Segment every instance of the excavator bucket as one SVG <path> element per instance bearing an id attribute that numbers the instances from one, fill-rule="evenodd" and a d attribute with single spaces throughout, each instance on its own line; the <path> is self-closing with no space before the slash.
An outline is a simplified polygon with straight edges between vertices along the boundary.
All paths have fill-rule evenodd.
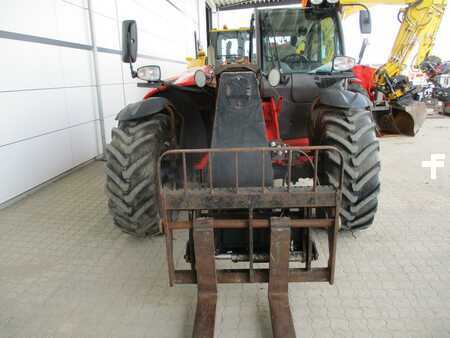
<path id="1" fill-rule="evenodd" d="M 427 114 L 427 109 L 425 103 L 413 100 L 406 103 L 399 103 L 393 104 L 389 110 L 374 110 L 374 118 L 377 125 L 378 132 L 380 136 L 387 134 L 413 136 L 417 134 L 424 122 Z"/>

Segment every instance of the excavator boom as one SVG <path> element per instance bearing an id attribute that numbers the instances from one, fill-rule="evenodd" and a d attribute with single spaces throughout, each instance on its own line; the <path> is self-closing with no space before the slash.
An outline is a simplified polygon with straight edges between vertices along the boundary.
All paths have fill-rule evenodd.
<path id="1" fill-rule="evenodd" d="M 446 7 L 446 0 L 420 0 L 415 2 L 403 1 L 409 5 L 399 12 L 399 18 L 401 25 L 392 49 L 388 62 L 381 67 L 378 71 L 378 81 L 380 85 L 384 85 L 386 79 L 384 77 L 392 78 L 399 75 L 410 59 L 412 53 L 418 46 L 418 51 L 411 63 L 414 68 L 418 69 L 420 65 L 430 53 L 433 47 Z M 395 0 L 389 0 L 389 2 L 398 2 Z"/>
<path id="2" fill-rule="evenodd" d="M 380 5 L 407 5 L 399 11 L 398 18 L 401 24 L 387 62 L 377 69 L 359 65 L 357 76 L 374 103 L 374 113 L 380 132 L 397 133 L 413 136 L 417 133 L 426 117 L 426 105 L 413 99 L 417 91 L 407 77 L 401 74 L 408 63 L 415 69 L 419 69 L 421 65 L 431 53 L 447 4 L 447 0 L 346 0 L 342 0 L 344 18 L 350 15 L 355 11 L 354 5 L 360 4 L 369 7 Z M 379 92 L 384 99 L 381 106 L 390 108 L 387 110 L 379 107 L 379 102 L 375 102 Z M 367 76 L 361 77 L 361 73 L 366 75 L 373 74 L 371 82 L 367 83 Z"/>

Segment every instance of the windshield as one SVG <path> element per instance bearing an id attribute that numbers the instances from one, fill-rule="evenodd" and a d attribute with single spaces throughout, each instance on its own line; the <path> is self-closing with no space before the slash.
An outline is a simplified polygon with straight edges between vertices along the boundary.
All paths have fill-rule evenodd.
<path id="1" fill-rule="evenodd" d="M 261 11 L 261 19 L 262 67 L 263 71 L 267 72 L 275 67 L 279 67 L 282 72 L 287 73 L 295 72 L 310 73 L 314 73 L 320 71 L 329 72 L 332 68 L 332 61 L 335 56 L 341 55 L 341 48 L 336 19 L 333 11 L 321 10 L 315 9 L 288 8 L 268 11 Z"/>
<path id="2" fill-rule="evenodd" d="M 248 61 L 249 51 L 250 45 L 249 41 L 250 37 L 250 34 L 248 30 L 241 30 L 239 31 L 221 31 L 217 33 L 217 37 L 215 54 L 216 58 L 216 64 L 227 64 Z"/>

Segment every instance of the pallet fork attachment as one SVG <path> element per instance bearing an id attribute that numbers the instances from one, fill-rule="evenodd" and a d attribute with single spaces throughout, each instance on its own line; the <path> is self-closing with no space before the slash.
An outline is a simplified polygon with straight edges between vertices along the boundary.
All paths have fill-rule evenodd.
<path id="1" fill-rule="evenodd" d="M 333 285 L 336 259 L 336 246 L 343 177 L 343 156 L 335 147 L 317 146 L 315 147 L 288 147 L 281 149 L 288 155 L 289 161 L 288 176 L 291 177 L 291 167 L 295 165 L 292 159 L 295 153 L 314 158 L 310 161 L 314 168 L 313 186 L 299 187 L 288 184 L 282 187 L 240 187 L 238 178 L 234 188 L 213 188 L 212 172 L 207 173 L 208 179 L 204 187 L 193 186 L 188 185 L 186 159 L 187 154 L 208 154 L 210 159 L 214 153 L 235 153 L 236 162 L 241 152 L 257 152 L 264 153 L 263 158 L 273 153 L 273 148 L 235 148 L 180 150 L 171 150 L 163 154 L 160 159 L 170 156 L 181 157 L 183 183 L 181 188 L 170 188 L 163 185 L 159 177 L 159 185 L 167 254 L 170 285 L 179 284 L 197 284 L 198 291 L 197 304 L 192 338 L 213 338 L 214 334 L 217 296 L 218 298 L 217 283 L 268 283 L 268 297 L 274 338 L 296 338 L 292 315 L 289 305 L 288 282 L 328 282 Z M 248 269 L 216 269 L 215 231 L 219 229 L 248 229 Z M 341 160 L 339 185 L 336 187 L 320 185 L 317 174 L 319 152 L 336 152 Z M 189 230 L 194 259 L 191 260 L 191 269 L 175 269 L 173 246 L 173 231 Z M 269 268 L 254 268 L 255 260 L 253 230 L 264 228 L 270 229 L 270 248 L 268 258 Z M 328 237 L 328 264 L 323 267 L 312 267 L 312 232 L 314 228 L 326 229 Z M 291 231 L 299 228 L 304 229 L 305 237 L 304 267 L 291 267 Z M 281 217 L 254 218 L 255 209 L 288 209 L 299 208 L 305 211 L 306 218 Z M 224 210 L 248 210 L 248 218 L 219 218 L 207 213 L 204 218 L 205 211 Z M 173 221 L 169 216 L 173 210 L 188 210 L 189 221 Z M 314 213 L 317 209 L 327 210 L 323 213 Z"/>
<path id="2" fill-rule="evenodd" d="M 271 317 L 273 336 L 278 337 L 295 338 L 295 331 L 291 312 L 289 304 L 288 288 L 289 276 L 289 265 L 290 243 L 291 233 L 289 223 L 289 218 L 271 218 L 271 229 L 269 273 L 269 278 L 268 295 Z"/>
<path id="3" fill-rule="evenodd" d="M 215 264 L 214 231 L 213 220 L 210 218 L 199 218 L 194 220 L 193 225 L 193 232 L 195 259 L 196 273 L 198 289 L 198 298 L 193 333 L 194 337 L 214 337 L 215 318 L 217 295 L 217 281 Z"/>

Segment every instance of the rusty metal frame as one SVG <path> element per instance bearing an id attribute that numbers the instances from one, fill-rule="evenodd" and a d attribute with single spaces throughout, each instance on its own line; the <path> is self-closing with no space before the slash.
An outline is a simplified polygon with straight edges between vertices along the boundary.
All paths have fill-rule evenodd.
<path id="1" fill-rule="evenodd" d="M 170 285 L 198 283 L 198 298 L 193 337 L 213 338 L 217 292 L 217 283 L 269 283 L 269 301 L 271 312 L 273 334 L 275 338 L 296 337 L 288 300 L 288 282 L 328 282 L 333 285 L 336 259 L 336 240 L 338 228 L 344 172 L 344 163 L 343 156 L 337 148 L 326 146 L 313 146 L 309 147 L 287 147 L 275 149 L 287 154 L 287 186 L 279 187 L 266 187 L 263 169 L 260 187 L 239 187 L 238 168 L 239 152 L 262 152 L 262 167 L 264 168 L 264 158 L 275 150 L 269 147 L 173 150 L 166 151 L 159 159 L 158 172 L 162 220 L 165 234 L 167 259 Z M 213 153 L 234 153 L 235 185 L 231 188 L 217 188 L 213 186 L 213 176 L 211 160 L 208 164 L 207 182 L 203 187 L 189 186 L 186 154 L 208 154 L 210 159 Z M 249 269 L 215 269 L 214 229 L 249 229 Z M 173 247 L 173 231 L 188 230 L 193 241 L 194 259 L 189 270 L 175 270 Z M 317 172 L 320 151 L 336 152 L 340 159 L 338 187 L 320 185 Z M 254 268 L 253 245 L 253 229 L 270 228 L 271 235 L 269 268 Z M 312 267 L 311 228 L 326 228 L 328 236 L 328 262 L 326 267 Z M 306 232 L 306 256 L 304 268 L 294 268 L 289 266 L 290 234 L 292 228 L 303 228 Z M 164 186 L 161 181 L 160 172 L 162 159 L 170 156 L 181 156 L 182 187 L 177 189 Z M 314 170 L 312 187 L 296 187 L 291 184 L 292 167 L 296 165 L 292 159 L 294 152 L 305 156 Z M 284 218 L 256 219 L 252 216 L 255 209 L 304 208 L 307 218 L 299 219 Z M 200 210 L 248 209 L 248 219 L 222 219 L 198 217 Z M 190 216 L 188 221 L 173 221 L 170 216 L 172 210 L 187 210 Z M 326 208 L 329 212 L 322 218 L 309 218 L 313 208 Z"/>
<path id="2" fill-rule="evenodd" d="M 214 244 L 214 228 L 212 218 L 197 218 L 193 220 L 193 234 L 195 254 L 195 264 L 198 289 L 198 299 L 193 332 L 193 337 L 213 337 L 214 333 L 215 314 L 217 299 L 217 284 L 214 253 L 215 255 Z"/>
<path id="3" fill-rule="evenodd" d="M 268 296 L 271 315 L 273 337 L 295 338 L 295 331 L 291 312 L 289 304 L 288 290 L 289 276 L 289 257 L 291 233 L 290 224 L 290 218 L 286 217 L 273 217 L 270 221 L 271 228 L 270 251 L 269 274 Z"/>

